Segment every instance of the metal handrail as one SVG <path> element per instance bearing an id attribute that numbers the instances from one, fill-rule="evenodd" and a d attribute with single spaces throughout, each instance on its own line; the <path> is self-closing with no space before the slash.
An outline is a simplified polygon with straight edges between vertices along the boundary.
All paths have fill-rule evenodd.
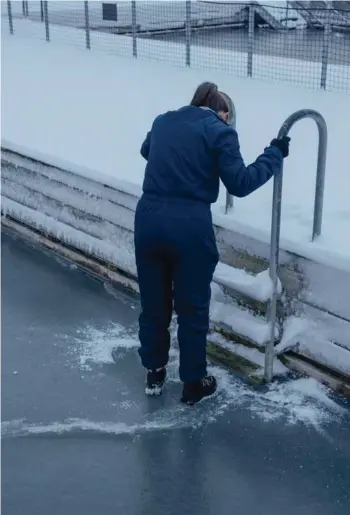
<path id="1" fill-rule="evenodd" d="M 264 373 L 266 381 L 271 381 L 273 377 L 273 371 L 274 351 L 277 310 L 278 282 L 279 249 L 281 222 L 281 207 L 283 176 L 283 163 L 282 161 L 281 172 L 274 176 L 272 208 L 271 234 L 270 253 L 270 266 L 269 273 L 273 286 L 273 291 L 269 308 L 269 319 L 271 331 L 270 336 L 270 341 L 266 344 L 265 353 L 265 369 Z M 327 126 L 324 118 L 319 112 L 309 109 L 302 109 L 289 116 L 280 128 L 277 138 L 280 139 L 287 135 L 295 123 L 304 118 L 312 118 L 316 123 L 318 128 L 319 138 L 314 208 L 312 237 L 312 241 L 321 234 L 326 161 L 327 145 Z"/>

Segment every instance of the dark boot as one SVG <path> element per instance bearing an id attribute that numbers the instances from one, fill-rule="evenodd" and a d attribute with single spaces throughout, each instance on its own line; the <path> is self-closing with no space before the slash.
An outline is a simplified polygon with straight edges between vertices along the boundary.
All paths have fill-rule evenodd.
<path id="1" fill-rule="evenodd" d="M 183 393 L 182 395 L 181 402 L 189 405 L 193 405 L 197 403 L 204 398 L 212 395 L 216 392 L 217 386 L 216 380 L 214 376 L 207 376 L 196 382 L 190 382 L 184 383 Z"/>
<path id="2" fill-rule="evenodd" d="M 149 370 L 147 374 L 147 385 L 145 391 L 146 395 L 153 396 L 157 396 L 161 395 L 163 387 L 166 377 L 166 368 L 162 368 L 157 370 Z"/>

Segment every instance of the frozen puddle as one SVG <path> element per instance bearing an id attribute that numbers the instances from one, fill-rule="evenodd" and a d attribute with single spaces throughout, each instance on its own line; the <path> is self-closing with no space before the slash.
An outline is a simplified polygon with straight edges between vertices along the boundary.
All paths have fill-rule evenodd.
<path id="1" fill-rule="evenodd" d="M 172 347 L 168 369 L 169 390 L 176 388 L 176 398 L 159 402 L 159 409 L 152 413 L 143 414 L 141 422 L 128 425 L 122 422 L 97 421 L 82 419 L 69 419 L 50 423 L 46 425 L 29 424 L 24 420 L 7 421 L 2 422 L 2 437 L 10 437 L 49 434 L 74 434 L 81 433 L 115 435 L 137 435 L 152 431 L 163 431 L 187 427 L 196 428 L 213 423 L 228 410 L 247 410 L 251 416 L 267 423 L 278 421 L 287 425 L 302 424 L 323 432 L 328 423 L 340 422 L 348 411 L 334 401 L 330 390 L 311 378 L 304 378 L 273 384 L 263 390 L 257 390 L 239 380 L 222 368 L 215 366 L 209 367 L 209 371 L 215 374 L 218 380 L 219 390 L 215 397 L 202 402 L 192 409 L 178 403 L 181 387 L 178 377 L 178 350 Z M 123 359 L 126 353 L 137 352 L 138 342 L 136 334 L 118 325 L 112 325 L 103 331 L 89 326 L 77 334 L 74 353 L 82 370 L 93 370 L 94 365 L 112 364 L 117 359 Z M 122 400 L 123 409 L 128 409 L 136 403 L 134 399 Z"/>

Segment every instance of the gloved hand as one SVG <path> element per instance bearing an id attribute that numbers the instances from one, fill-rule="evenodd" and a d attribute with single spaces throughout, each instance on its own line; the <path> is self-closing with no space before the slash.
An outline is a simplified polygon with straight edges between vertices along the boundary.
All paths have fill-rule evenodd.
<path id="1" fill-rule="evenodd" d="M 276 138 L 271 141 L 270 145 L 275 147 L 279 149 L 281 152 L 283 156 L 283 158 L 287 157 L 289 154 L 289 149 L 290 137 L 286 136 L 282 137 L 284 138 L 278 139 Z"/>

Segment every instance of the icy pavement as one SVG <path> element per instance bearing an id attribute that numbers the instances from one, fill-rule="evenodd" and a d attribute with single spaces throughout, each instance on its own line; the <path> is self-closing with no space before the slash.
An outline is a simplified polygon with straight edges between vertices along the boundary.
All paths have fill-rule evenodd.
<path id="1" fill-rule="evenodd" d="M 2 241 L 2 282 L 3 318 L 2 348 L 3 368 L 2 416 L 3 514 L 42 513 L 73 515 L 80 513 L 87 515 L 120 513 L 149 515 L 206 514 L 230 515 L 237 512 L 247 515 L 276 514 L 308 514 L 329 515 L 348 514 L 350 507 L 350 421 L 348 405 L 335 399 L 328 390 L 308 378 L 274 385 L 268 389 L 253 389 L 218 367 L 215 371 L 220 381 L 220 391 L 216 397 L 191 410 L 178 404 L 181 386 L 177 378 L 177 350 L 172 351 L 169 382 L 164 396 L 159 399 L 147 399 L 143 393 L 144 376 L 137 358 L 137 318 L 139 307 L 136 300 L 85 275 L 77 269 L 5 235 Z"/>

